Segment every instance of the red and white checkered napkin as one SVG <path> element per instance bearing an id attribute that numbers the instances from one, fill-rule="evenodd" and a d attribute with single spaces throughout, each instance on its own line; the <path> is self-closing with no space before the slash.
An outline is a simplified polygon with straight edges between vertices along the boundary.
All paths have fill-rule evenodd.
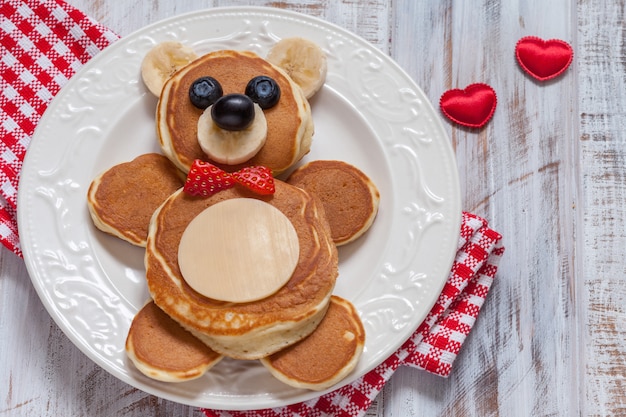
<path id="1" fill-rule="evenodd" d="M 0 208 L 0 241 L 7 247 L 21 256 L 16 219 L 17 190 L 20 168 L 35 127 L 53 97 L 78 69 L 101 50 L 118 39 L 117 35 L 62 1 L 4 0 L 0 4 Z M 375 369 L 351 384 L 316 399 L 282 408 L 241 412 L 204 410 L 206 416 L 358 416 L 363 414 L 382 387 L 400 365 L 417 367 L 446 377 L 462 344 L 474 323 L 496 273 L 498 261 L 504 251 L 499 234 L 489 228 L 486 221 L 472 214 L 464 213 L 456 259 L 442 293 L 428 316 L 410 339 L 397 351 Z"/>
<path id="2" fill-rule="evenodd" d="M 243 411 L 203 410 L 207 417 L 320 417 L 324 416 L 343 417 L 354 417 L 364 415 L 373 400 L 398 367 L 404 365 L 422 369 L 444 377 L 449 375 L 453 363 L 464 341 L 474 324 L 496 274 L 498 263 L 504 251 L 501 235 L 490 228 L 485 220 L 473 214 L 464 212 L 461 225 L 457 254 L 442 293 L 424 321 L 408 340 L 394 353 L 381 364 L 351 384 L 312 400 L 283 407 L 270 409 Z"/>
<path id="3" fill-rule="evenodd" d="M 0 242 L 18 255 L 22 255 L 18 236 L 16 215 L 17 189 L 22 162 L 36 125 L 53 97 L 80 67 L 105 47 L 117 40 L 118 36 L 105 27 L 97 23 L 78 10 L 61 1 L 13 0 L 1 0 L 0 5 Z"/>

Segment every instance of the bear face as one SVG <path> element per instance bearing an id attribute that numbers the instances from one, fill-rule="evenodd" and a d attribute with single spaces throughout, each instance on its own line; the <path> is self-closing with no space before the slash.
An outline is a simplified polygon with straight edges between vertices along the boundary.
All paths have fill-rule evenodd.
<path id="1" fill-rule="evenodd" d="M 165 154 L 183 171 L 187 173 L 195 159 L 207 160 L 227 171 L 237 170 L 249 165 L 261 165 L 270 168 L 275 176 L 279 175 L 295 164 L 309 151 L 314 130 L 310 106 L 302 91 L 284 71 L 251 52 L 226 50 L 211 52 L 199 58 L 179 71 L 165 83 L 157 107 L 157 132 L 161 146 Z M 222 88 L 224 97 L 233 94 L 243 94 L 249 81 L 255 77 L 263 75 L 275 80 L 280 88 L 280 99 L 276 105 L 263 111 L 267 124 L 267 137 L 265 143 L 257 153 L 244 163 L 231 165 L 220 163 L 206 154 L 201 147 L 198 140 L 198 122 L 204 110 L 194 106 L 189 98 L 189 89 L 194 81 L 208 75 L 218 81 Z"/>

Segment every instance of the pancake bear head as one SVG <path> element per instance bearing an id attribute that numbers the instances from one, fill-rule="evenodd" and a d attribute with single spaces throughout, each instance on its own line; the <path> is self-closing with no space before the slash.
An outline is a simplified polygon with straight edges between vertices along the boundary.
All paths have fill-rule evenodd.
<path id="1" fill-rule="evenodd" d="M 237 170 L 244 166 L 261 165 L 270 168 L 274 175 L 278 175 L 291 167 L 309 152 L 314 129 L 308 98 L 318 90 L 325 80 L 326 70 L 325 57 L 322 53 L 317 61 L 322 68 L 311 72 L 317 74 L 314 91 L 309 86 L 314 82 L 309 79 L 298 84 L 283 68 L 249 51 L 219 50 L 201 56 L 181 68 L 165 81 L 160 93 L 156 112 L 158 137 L 162 149 L 177 167 L 187 172 L 195 159 L 208 161 L 227 171 Z M 286 54 L 279 48 L 272 50 L 275 62 L 284 62 Z M 291 57 L 286 66 L 293 64 L 295 58 Z"/>

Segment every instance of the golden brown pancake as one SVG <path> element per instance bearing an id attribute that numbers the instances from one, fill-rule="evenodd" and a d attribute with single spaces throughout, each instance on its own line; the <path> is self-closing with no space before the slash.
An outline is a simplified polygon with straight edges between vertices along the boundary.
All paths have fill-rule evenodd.
<path id="1" fill-rule="evenodd" d="M 355 167 L 343 161 L 325 160 L 316 160 L 308 163 L 298 168 L 288 177 L 287 182 L 292 185 L 304 189 L 316 197 L 322 202 L 331 230 L 333 241 L 339 246 L 354 241 L 369 229 L 377 214 L 378 210 L 380 195 L 375 185 L 364 173 Z"/>
<path id="2" fill-rule="evenodd" d="M 164 85 L 157 108 L 157 131 L 161 146 L 165 154 L 184 172 L 188 171 L 194 159 L 207 160 L 227 171 L 239 169 L 245 165 L 262 165 L 272 169 L 274 175 L 278 175 L 290 167 L 309 151 L 313 132 L 313 125 L 309 104 L 301 90 L 284 71 L 251 52 L 243 51 L 221 50 L 202 56 L 177 72 Z M 197 108 L 190 102 L 188 90 L 193 81 L 202 76 L 211 76 L 221 84 L 224 95 L 235 93 L 244 94 L 247 83 L 253 78 L 260 75 L 267 75 L 274 79 L 281 88 L 281 96 L 278 104 L 264 111 L 267 122 L 267 138 L 265 144 L 257 154 L 245 163 L 229 166 L 211 161 L 203 152 L 197 140 L 197 122 L 203 110 Z"/>
<path id="3" fill-rule="evenodd" d="M 87 198 L 89 211 L 95 225 L 101 230 L 125 240 L 134 245 L 145 247 L 149 223 L 152 215 L 163 201 L 179 188 L 183 186 L 184 180 L 183 174 L 163 155 L 152 153 L 142 155 L 129 162 L 122 163 L 112 167 L 94 179 L 90 185 Z"/>
<path id="4" fill-rule="evenodd" d="M 128 356 L 138 369 L 147 376 L 159 380 L 169 382 L 177 382 L 195 379 L 201 376 L 221 360 L 222 356 L 215 352 L 187 331 L 150 301 L 140 310 L 134 318 L 129 331 L 126 342 L 126 351 Z"/>
<path id="5" fill-rule="evenodd" d="M 168 198 L 156 213 L 151 223 L 146 252 L 146 276 L 150 293 L 156 304 L 175 320 L 216 351 L 224 355 L 239 359 L 258 359 L 280 350 L 310 334 L 320 322 L 326 311 L 338 272 L 337 267 L 337 250 L 330 236 L 330 230 L 323 213 L 323 207 L 305 191 L 276 179 L 276 191 L 273 195 L 261 196 L 239 186 L 222 191 L 207 198 L 192 197 L 179 190 Z M 193 218 L 209 206 L 228 199 L 241 198 L 257 198 L 272 205 L 283 213 L 292 223 L 298 236 L 299 248 L 298 263 L 289 281 L 275 293 L 264 299 L 245 303 L 230 303 L 207 298 L 194 291 L 185 281 L 180 272 L 177 259 L 179 242 L 186 227 Z"/>
<path id="6" fill-rule="evenodd" d="M 363 350 L 365 339 L 365 332 L 361 321 L 353 305 L 348 301 L 337 296 L 332 296 L 330 305 L 325 317 L 319 325 L 314 333 L 297 343 L 266 358 L 260 359 L 264 366 L 278 379 L 294 387 L 316 390 L 323 390 L 333 385 L 343 379 L 355 368 Z"/>

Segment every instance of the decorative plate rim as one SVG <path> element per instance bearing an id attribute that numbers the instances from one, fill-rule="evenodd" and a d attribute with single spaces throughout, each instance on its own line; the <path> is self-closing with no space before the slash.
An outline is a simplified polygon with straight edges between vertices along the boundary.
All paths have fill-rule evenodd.
<path id="1" fill-rule="evenodd" d="M 438 115 L 423 92 L 394 61 L 363 39 L 329 22 L 292 11 L 267 7 L 246 6 L 205 9 L 186 13 L 150 24 L 115 42 L 82 67 L 53 100 L 37 127 L 23 165 L 18 194 L 18 222 L 27 269 L 37 293 L 51 316 L 73 343 L 97 364 L 121 380 L 150 394 L 189 405 L 220 409 L 252 409 L 276 407 L 312 399 L 352 382 L 384 361 L 409 337 L 429 312 L 444 285 L 455 254 L 461 217 L 459 181 L 453 149 Z M 367 122 L 378 147 L 384 151 L 381 166 L 390 172 L 381 175 L 383 197 L 390 197 L 380 208 L 381 225 L 374 235 L 388 238 L 366 288 L 359 289 L 354 296 L 367 329 L 371 328 L 362 360 L 354 374 L 329 390 L 317 392 L 285 388 L 285 395 L 259 393 L 241 394 L 227 389 L 211 391 L 197 381 L 181 389 L 146 378 L 120 366 L 133 366 L 119 356 L 119 346 L 108 346 L 108 340 L 118 341 L 127 323 L 113 322 L 112 330 L 102 323 L 84 323 L 83 314 L 133 315 L 136 305 L 124 299 L 125 294 L 114 294 L 106 277 L 106 260 L 99 258 L 97 237 L 91 236 L 89 228 L 75 219 L 85 220 L 86 204 L 78 208 L 91 178 L 78 178 L 95 169 L 84 164 L 99 164 L 96 157 L 80 166 L 72 158 L 86 154 L 89 141 L 100 144 L 112 134 L 107 124 L 124 124 L 111 112 L 103 111 L 109 119 L 97 123 L 91 111 L 105 109 L 104 99 L 117 100 L 146 93 L 137 75 L 137 59 L 155 42 L 174 38 L 193 42 L 199 50 L 246 41 L 246 48 L 262 52 L 269 42 L 295 31 L 299 32 L 317 39 L 330 54 L 327 100 L 346 100 L 350 110 Z M 356 77 L 339 64 L 345 51 L 349 53 L 352 65 L 362 71 L 363 77 Z M 210 36 L 195 34 L 194 25 L 207 20 L 214 20 Z M 51 139 L 53 128 L 72 128 L 73 138 Z M 224 20 L 237 20 L 237 29 L 225 34 Z M 366 241 L 364 250 L 375 254 L 380 248 Z M 97 293 L 105 287 L 107 292 L 104 303 Z M 87 302 L 80 308 L 70 294 Z M 391 234 L 406 240 L 399 243 L 390 239 Z M 385 296 L 371 296 L 382 287 Z M 387 93 L 394 94 L 393 100 L 384 101 Z M 151 98 L 142 95 L 140 106 Z M 366 80 L 374 85 L 353 84 Z M 102 339 L 95 343 L 94 334 Z"/>

